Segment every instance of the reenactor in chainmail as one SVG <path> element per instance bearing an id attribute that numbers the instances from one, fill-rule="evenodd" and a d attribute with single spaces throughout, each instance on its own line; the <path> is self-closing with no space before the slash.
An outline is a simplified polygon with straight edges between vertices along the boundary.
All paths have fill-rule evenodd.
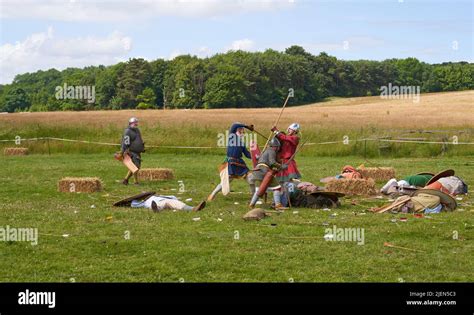
<path id="1" fill-rule="evenodd" d="M 134 117 L 129 119 L 129 126 L 125 129 L 122 140 L 121 150 L 121 154 L 128 154 L 130 157 L 134 165 L 140 170 L 141 164 L 141 153 L 145 151 L 144 143 L 138 126 L 138 119 Z M 133 173 L 129 170 L 125 178 L 122 182 L 124 185 L 128 185 L 130 177 L 134 176 L 134 183 L 138 185 L 138 171 Z"/>

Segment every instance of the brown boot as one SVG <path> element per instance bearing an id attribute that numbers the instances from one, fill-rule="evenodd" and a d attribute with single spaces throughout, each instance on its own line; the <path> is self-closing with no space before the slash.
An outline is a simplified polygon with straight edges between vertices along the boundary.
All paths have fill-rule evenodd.
<path id="1" fill-rule="evenodd" d="M 193 207 L 193 211 L 199 211 L 205 208 L 206 205 L 206 201 L 201 201 L 197 206 Z"/>
<path id="2" fill-rule="evenodd" d="M 122 182 L 123 185 L 128 185 L 129 183 L 128 179 L 124 179 Z"/>
<path id="3" fill-rule="evenodd" d="M 279 203 L 275 205 L 275 210 L 281 211 L 290 209 L 288 207 L 284 207 L 281 203 Z"/>

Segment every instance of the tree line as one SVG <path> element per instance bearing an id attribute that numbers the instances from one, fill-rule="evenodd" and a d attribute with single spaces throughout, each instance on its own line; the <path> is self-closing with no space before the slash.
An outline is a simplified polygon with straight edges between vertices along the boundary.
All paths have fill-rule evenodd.
<path id="1" fill-rule="evenodd" d="M 188 55 L 179 56 L 171 60 L 159 59 L 152 61 L 136 58 L 110 66 L 91 66 L 83 68 L 68 68 L 62 71 L 54 69 L 17 75 L 11 84 L 0 85 L 0 111 L 8 112 L 23 111 L 90 110 L 104 109 L 195 108 L 235 108 L 280 106 L 291 88 L 295 92 L 290 105 L 306 104 L 319 101 L 332 96 L 345 97 L 379 95 L 381 87 L 389 84 L 401 86 L 419 86 L 422 92 L 456 91 L 474 89 L 474 64 L 466 62 L 427 64 L 415 58 L 389 59 L 382 61 L 359 60 L 355 61 L 340 60 L 323 52 L 315 56 L 298 46 L 292 46 L 281 52 L 270 49 L 262 52 L 231 51 L 205 58 Z M 70 87 L 94 87 L 94 103 L 85 98 L 57 98 L 57 90 L 66 85 Z"/>

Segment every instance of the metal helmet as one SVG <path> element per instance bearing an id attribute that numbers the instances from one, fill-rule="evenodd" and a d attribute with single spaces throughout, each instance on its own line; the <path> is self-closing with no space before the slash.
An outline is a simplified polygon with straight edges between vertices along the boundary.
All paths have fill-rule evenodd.
<path id="1" fill-rule="evenodd" d="M 288 128 L 288 129 L 292 129 L 293 130 L 297 133 L 298 133 L 300 129 L 300 125 L 297 123 L 292 123 Z"/>
<path id="2" fill-rule="evenodd" d="M 138 119 L 135 117 L 131 117 L 129 120 L 129 125 L 134 123 L 138 123 Z"/>
<path id="3" fill-rule="evenodd" d="M 272 138 L 269 143 L 269 146 L 272 147 L 280 147 L 281 145 L 280 141 L 276 138 Z"/>

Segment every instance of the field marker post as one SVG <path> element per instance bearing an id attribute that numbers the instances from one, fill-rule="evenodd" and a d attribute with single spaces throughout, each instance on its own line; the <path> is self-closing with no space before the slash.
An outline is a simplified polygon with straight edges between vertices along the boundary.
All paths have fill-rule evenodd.
<path id="1" fill-rule="evenodd" d="M 51 155 L 50 148 L 50 138 L 48 137 L 46 137 L 47 141 L 48 153 L 48 155 Z"/>
<path id="2" fill-rule="evenodd" d="M 366 159 L 367 151 L 367 139 L 364 139 L 364 159 Z"/>

